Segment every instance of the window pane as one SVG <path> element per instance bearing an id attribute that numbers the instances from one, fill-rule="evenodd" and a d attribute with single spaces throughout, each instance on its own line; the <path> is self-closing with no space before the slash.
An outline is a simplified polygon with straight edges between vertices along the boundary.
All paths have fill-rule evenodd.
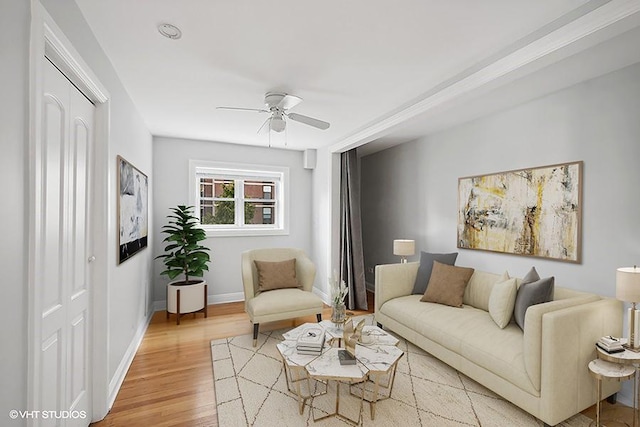
<path id="1" fill-rule="evenodd" d="M 235 201 L 214 201 L 213 204 L 213 212 L 209 218 L 201 217 L 201 223 L 206 224 L 234 224 L 235 220 Z"/>
<path id="2" fill-rule="evenodd" d="M 209 178 L 201 178 L 200 181 L 200 197 L 212 197 L 213 195 L 213 179 Z"/>
<path id="3" fill-rule="evenodd" d="M 276 183 L 273 181 L 253 181 L 247 180 L 244 184 L 245 198 L 256 199 L 261 199 L 272 200 L 276 198 Z"/>
<path id="4" fill-rule="evenodd" d="M 245 224 L 275 224 L 275 202 L 266 202 L 262 203 L 258 202 L 245 202 Z"/>
<path id="5" fill-rule="evenodd" d="M 200 200 L 200 216 L 202 224 L 214 224 L 213 220 L 214 208 L 213 202 L 210 200 Z"/>
<path id="6" fill-rule="evenodd" d="M 235 193 L 234 190 L 234 180 L 217 179 L 214 181 L 215 187 L 215 193 L 214 197 L 219 198 L 233 198 Z"/>

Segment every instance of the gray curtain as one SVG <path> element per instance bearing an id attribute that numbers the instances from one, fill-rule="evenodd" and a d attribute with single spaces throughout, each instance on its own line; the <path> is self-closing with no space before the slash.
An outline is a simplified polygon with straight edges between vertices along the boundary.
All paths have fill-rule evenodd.
<path id="1" fill-rule="evenodd" d="M 341 202 L 340 206 L 341 218 L 340 261 L 340 276 L 345 282 L 349 290 L 347 301 L 347 309 L 368 310 L 367 301 L 362 241 L 360 206 L 360 193 L 359 176 L 356 149 L 346 152 L 341 154 Z"/>

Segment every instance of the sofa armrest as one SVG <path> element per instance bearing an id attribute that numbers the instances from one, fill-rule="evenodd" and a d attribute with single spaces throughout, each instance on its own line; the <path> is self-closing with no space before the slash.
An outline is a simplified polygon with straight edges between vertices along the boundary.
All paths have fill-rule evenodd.
<path id="1" fill-rule="evenodd" d="M 559 407 L 574 414 L 595 403 L 595 383 L 587 368 L 589 362 L 596 358 L 595 342 L 604 335 L 620 336 L 622 332 L 622 320 L 623 310 L 621 301 L 611 298 L 603 298 L 596 301 L 578 305 L 547 313 L 542 316 L 541 381 L 541 395 L 545 397 L 541 403 L 541 413 L 557 413 Z M 619 383 L 604 382 L 603 397 L 619 390 Z M 558 415 L 557 422 L 561 421 L 570 415 Z"/>
<path id="2" fill-rule="evenodd" d="M 388 300 L 402 296 L 410 295 L 413 289 L 419 265 L 418 261 L 409 263 L 397 264 L 377 265 L 375 269 L 375 312 L 379 311 L 380 307 Z"/>
<path id="3" fill-rule="evenodd" d="M 532 383 L 537 390 L 540 390 L 541 378 L 541 356 L 544 339 L 542 330 L 543 316 L 548 313 L 591 302 L 600 300 L 601 298 L 592 294 L 587 296 L 570 298 L 552 301 L 547 303 L 533 305 L 528 308 L 525 315 L 525 322 L 523 345 L 524 362 L 527 373 Z"/>

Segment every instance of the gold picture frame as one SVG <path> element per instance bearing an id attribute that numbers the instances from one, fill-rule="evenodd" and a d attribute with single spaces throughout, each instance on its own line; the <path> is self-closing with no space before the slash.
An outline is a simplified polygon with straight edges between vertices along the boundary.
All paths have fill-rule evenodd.
<path id="1" fill-rule="evenodd" d="M 575 263 L 581 263 L 582 207 L 582 179 L 583 161 L 514 170 L 492 174 L 458 178 L 458 212 L 457 247 L 461 249 L 472 249 L 536 257 Z"/>

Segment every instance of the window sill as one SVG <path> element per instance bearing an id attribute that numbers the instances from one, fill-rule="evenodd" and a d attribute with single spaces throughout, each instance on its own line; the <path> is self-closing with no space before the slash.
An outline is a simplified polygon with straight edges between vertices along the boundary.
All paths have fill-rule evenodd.
<path id="1" fill-rule="evenodd" d="M 212 229 L 203 227 L 206 233 L 207 237 L 247 237 L 270 236 L 289 235 L 289 229 Z"/>

